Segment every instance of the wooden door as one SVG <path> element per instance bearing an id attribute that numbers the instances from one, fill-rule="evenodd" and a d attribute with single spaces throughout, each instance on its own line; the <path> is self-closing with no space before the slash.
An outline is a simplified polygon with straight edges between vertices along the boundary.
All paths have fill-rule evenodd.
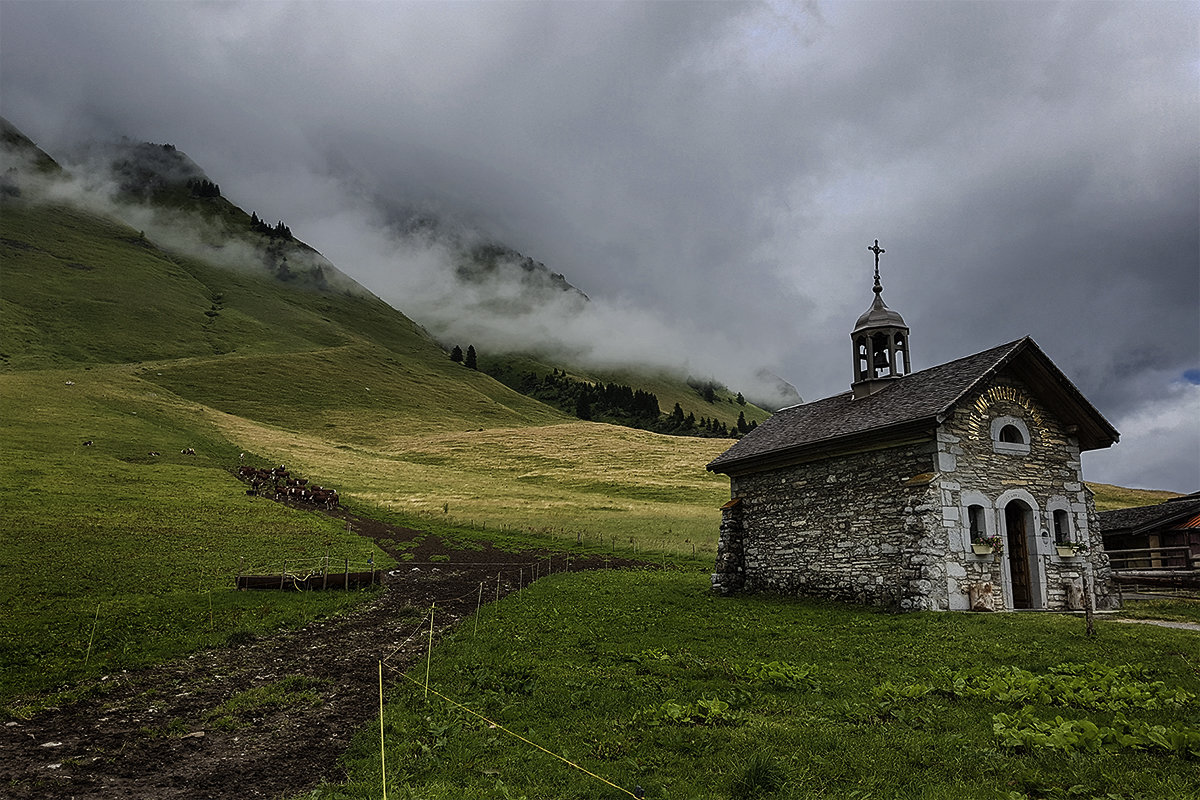
<path id="1" fill-rule="evenodd" d="M 1031 585 L 1028 555 L 1028 544 L 1026 526 L 1026 515 L 1024 505 L 1018 501 L 1012 501 L 1005 507 L 1006 541 L 1010 571 L 1013 607 L 1019 609 L 1032 607 Z"/>

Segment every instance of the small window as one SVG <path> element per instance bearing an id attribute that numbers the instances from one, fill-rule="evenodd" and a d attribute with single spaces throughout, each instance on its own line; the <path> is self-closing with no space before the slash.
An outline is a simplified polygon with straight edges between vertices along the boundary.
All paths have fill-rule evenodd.
<path id="1" fill-rule="evenodd" d="M 1056 545 L 1068 545 L 1071 541 L 1071 533 L 1068 513 L 1064 510 L 1059 509 L 1053 512 L 1054 535 Z"/>
<path id="2" fill-rule="evenodd" d="M 986 536 L 986 530 L 984 518 L 984 508 L 979 505 L 970 505 L 968 508 L 968 515 L 970 538 L 971 543 L 982 541 Z"/>
<path id="3" fill-rule="evenodd" d="M 1000 432 L 999 439 L 1001 442 L 1020 445 L 1026 443 L 1020 430 L 1014 425 L 1005 425 Z"/>
<path id="4" fill-rule="evenodd" d="M 1021 455 L 1030 453 L 1031 437 L 1026 423 L 1018 417 L 1010 416 L 1002 416 L 992 420 L 990 430 L 994 452 L 1010 455 Z"/>

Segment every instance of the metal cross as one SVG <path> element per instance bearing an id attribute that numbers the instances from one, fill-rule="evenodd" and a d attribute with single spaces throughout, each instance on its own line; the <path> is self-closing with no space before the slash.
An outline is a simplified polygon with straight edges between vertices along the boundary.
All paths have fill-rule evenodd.
<path id="1" fill-rule="evenodd" d="M 877 238 L 874 242 L 874 246 L 866 248 L 870 251 L 874 252 L 875 256 L 875 279 L 876 283 L 879 283 L 879 258 L 880 254 L 887 252 L 880 247 Z"/>

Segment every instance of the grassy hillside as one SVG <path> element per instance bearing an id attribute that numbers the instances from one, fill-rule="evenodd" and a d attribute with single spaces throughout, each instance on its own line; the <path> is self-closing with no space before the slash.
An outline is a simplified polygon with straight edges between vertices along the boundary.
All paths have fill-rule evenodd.
<path id="1" fill-rule="evenodd" d="M 1155 505 L 1181 495 L 1174 492 L 1157 490 L 1133 489 L 1106 484 L 1088 482 L 1088 487 L 1093 491 L 1095 504 L 1098 511 L 1103 511 L 1149 505 Z"/>
<path id="2" fill-rule="evenodd" d="M 98 366 L 90 369 L 50 370 L 1 374 L 0 454 L 0 512 L 5 536 L 0 551 L 0 602 L 7 610 L 0 618 L 0 704 L 62 686 L 163 658 L 194 647 L 223 644 L 230 636 L 251 634 L 325 613 L 356 599 L 353 595 L 255 597 L 230 591 L 240 565 L 312 564 L 327 551 L 360 563 L 372 554 L 382 565 L 381 554 L 324 518 L 246 496 L 227 468 L 238 461 L 238 451 L 197 407 L 174 398 L 131 376 L 126 367 Z M 195 457 L 179 453 L 183 448 L 195 449 Z"/>
<path id="3" fill-rule="evenodd" d="M 417 325 L 366 292 L 333 291 L 282 280 L 253 265 L 241 270 L 215 266 L 160 245 L 118 222 L 66 206 L 44 206 L 8 196 L 0 212 L 0 480 L 6 488 L 0 507 L 6 537 L 0 549 L 0 603 L 15 611 L 2 621 L 0 701 L 20 703 L 70 682 L 327 612 L 353 597 L 253 597 L 228 591 L 239 564 L 314 561 L 330 549 L 335 556 L 364 560 L 371 550 L 318 515 L 297 512 L 246 495 L 230 472 L 244 451 L 253 463 L 284 463 L 326 485 L 334 485 L 348 504 L 442 528 L 458 524 L 574 543 L 627 550 L 660 546 L 689 556 L 694 545 L 711 553 L 716 511 L 728 489 L 702 468 L 723 446 L 577 422 L 453 361 Z"/>

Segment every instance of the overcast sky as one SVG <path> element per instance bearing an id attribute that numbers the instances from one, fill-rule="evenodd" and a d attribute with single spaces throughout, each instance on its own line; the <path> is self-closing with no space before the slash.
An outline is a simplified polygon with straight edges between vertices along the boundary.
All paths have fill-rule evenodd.
<path id="1" fill-rule="evenodd" d="M 119 135 L 174 144 L 194 158 L 234 203 L 288 226 L 351 275 L 419 321 L 445 326 L 450 315 L 428 289 L 437 254 L 398 250 L 381 226 L 405 207 L 436 211 L 543 262 L 588 294 L 597 309 L 584 335 L 639 345 L 735 384 L 760 366 L 770 367 L 812 400 L 845 390 L 851 378 L 850 328 L 872 299 L 872 241 L 879 238 L 885 300 L 908 322 L 917 370 L 1029 334 L 1122 433 L 1120 445 L 1084 457 L 1087 479 L 1186 492 L 1200 487 L 1200 4 L 1171 2 L 465 3 L 65 3 L 0 1 L 0 113 L 52 153 L 82 136 Z M 486 330 L 464 329 L 484 353 Z M 539 335 L 577 324 L 566 314 Z"/>

